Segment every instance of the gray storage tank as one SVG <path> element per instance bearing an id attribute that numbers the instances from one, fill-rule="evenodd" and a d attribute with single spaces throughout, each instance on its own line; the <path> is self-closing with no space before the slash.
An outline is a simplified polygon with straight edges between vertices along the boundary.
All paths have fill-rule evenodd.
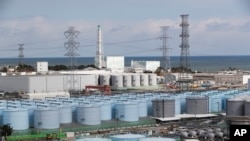
<path id="1" fill-rule="evenodd" d="M 226 104 L 226 112 L 227 116 L 244 116 L 244 101 L 242 99 L 236 98 L 232 98 L 234 99 L 227 99 Z"/>
<path id="2" fill-rule="evenodd" d="M 35 109 L 34 112 L 34 127 L 37 129 L 55 129 L 59 128 L 60 124 L 59 119 L 59 109 L 57 108 L 38 108 L 40 109 Z"/>
<path id="3" fill-rule="evenodd" d="M 28 109 L 21 109 L 15 108 L 11 108 L 9 109 L 5 109 L 3 112 L 3 124 L 9 124 L 13 129 L 14 130 L 25 130 L 29 128 L 29 114 Z"/>
<path id="4" fill-rule="evenodd" d="M 188 97 L 186 98 L 186 102 L 187 114 L 208 114 L 208 109 L 209 111 L 208 105 L 209 101 L 208 103 L 208 99 L 207 97 L 199 96 L 191 96 L 193 97 Z"/>
<path id="5" fill-rule="evenodd" d="M 246 100 L 244 104 L 244 115 L 246 116 L 250 116 L 250 101 L 248 100 Z"/>
<path id="6" fill-rule="evenodd" d="M 157 100 L 152 100 L 153 106 L 153 117 L 158 117 L 162 118 L 169 117 L 174 117 L 175 115 L 175 100 L 173 99 L 155 99 Z"/>
<path id="7" fill-rule="evenodd" d="M 78 105 L 76 111 L 77 109 L 77 122 L 82 124 L 91 125 L 97 125 L 101 124 L 101 109 L 99 105 Z"/>

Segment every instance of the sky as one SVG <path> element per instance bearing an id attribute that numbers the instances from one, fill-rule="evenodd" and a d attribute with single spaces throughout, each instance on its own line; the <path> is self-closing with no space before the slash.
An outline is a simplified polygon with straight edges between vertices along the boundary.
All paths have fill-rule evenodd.
<path id="1" fill-rule="evenodd" d="M 180 25 L 181 19 L 180 15 L 185 14 L 189 14 L 189 50 L 191 56 L 224 55 L 250 55 L 250 0 L 218 0 L 214 1 L 202 0 L 0 0 L 0 58 L 17 58 L 19 54 L 18 48 L 18 44 L 24 44 L 24 56 L 28 58 L 39 57 L 64 57 L 67 51 L 63 44 L 69 40 L 63 34 L 69 27 L 73 27 L 80 32 L 79 36 L 74 40 L 80 43 L 79 47 L 76 51 L 80 57 L 92 57 L 96 55 L 97 33 L 97 26 L 101 24 L 102 30 L 104 55 L 109 56 L 113 55 L 132 56 L 161 56 L 162 41 L 160 38 L 162 34 L 161 26 L 169 26 L 167 33 L 168 37 L 167 44 L 169 48 L 168 52 L 169 56 L 179 56 L 181 52 L 180 45 L 182 39 L 178 36 L 182 33 Z"/>

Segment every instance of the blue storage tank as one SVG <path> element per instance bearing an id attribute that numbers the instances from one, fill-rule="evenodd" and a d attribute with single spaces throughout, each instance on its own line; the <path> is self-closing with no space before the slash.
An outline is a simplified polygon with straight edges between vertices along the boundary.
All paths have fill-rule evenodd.
<path id="1" fill-rule="evenodd" d="M 120 119 L 118 120 L 127 121 L 138 121 L 139 119 L 138 105 L 137 103 L 127 102 L 123 102 L 121 103 L 117 103 L 116 106 L 116 117 Z"/>
<path id="2" fill-rule="evenodd" d="M 139 114 L 138 112 L 139 117 L 147 117 L 148 115 L 147 109 L 148 111 L 147 106 L 147 101 L 143 99 L 139 99 L 141 100 L 137 101 L 138 105 L 138 110 Z"/>
<path id="3" fill-rule="evenodd" d="M 72 106 L 70 105 L 65 105 L 57 107 L 59 108 L 59 122 L 63 124 L 72 123 Z"/>
<path id="4" fill-rule="evenodd" d="M 7 101 L 5 100 L 0 100 L 0 107 L 7 107 Z"/>
<path id="5" fill-rule="evenodd" d="M 76 119 L 77 116 L 76 115 L 76 108 L 78 104 L 75 102 L 73 101 L 75 100 L 66 100 L 61 102 L 63 102 L 63 105 L 67 105 L 71 106 L 71 110 L 72 120 L 74 122 L 78 121 Z"/>
<path id="6" fill-rule="evenodd" d="M 112 103 L 108 102 L 102 102 L 101 104 L 100 102 L 101 110 L 101 120 L 111 120 L 112 118 Z"/>
<path id="7" fill-rule="evenodd" d="M 209 112 L 221 112 L 222 108 L 222 103 L 221 96 L 216 95 L 214 96 L 210 96 L 209 99 Z"/>
<path id="8" fill-rule="evenodd" d="M 25 130 L 29 128 L 29 114 L 28 109 L 21 109 L 15 108 L 11 108 L 9 109 L 5 109 L 3 112 L 3 124 L 9 124 L 13 129 L 14 130 Z"/>
<path id="9" fill-rule="evenodd" d="M 41 108 L 39 109 L 35 109 L 34 112 L 34 127 L 37 129 L 55 129 L 59 128 L 60 125 L 59 120 L 59 109 L 57 108 Z"/>
<path id="10" fill-rule="evenodd" d="M 138 140 L 146 137 L 144 135 L 136 134 L 122 134 L 120 135 L 116 135 L 109 137 L 113 140 L 111 141 L 140 141 Z"/>
<path id="11" fill-rule="evenodd" d="M 91 125 L 97 125 L 101 124 L 101 107 L 98 105 L 80 105 L 78 106 L 77 107 L 77 122 L 82 124 Z"/>
<path id="12" fill-rule="evenodd" d="M 23 102 L 22 107 L 23 108 L 25 108 L 29 110 L 29 125 L 30 127 L 34 127 L 34 109 L 36 109 L 36 106 L 31 103 L 27 104 L 24 104 Z"/>
<path id="13" fill-rule="evenodd" d="M 3 111 L 7 108 L 5 107 L 0 107 L 0 126 L 3 125 Z"/>
<path id="14" fill-rule="evenodd" d="M 175 101 L 175 115 L 177 115 L 181 114 L 181 101 L 179 97 L 174 97 Z"/>

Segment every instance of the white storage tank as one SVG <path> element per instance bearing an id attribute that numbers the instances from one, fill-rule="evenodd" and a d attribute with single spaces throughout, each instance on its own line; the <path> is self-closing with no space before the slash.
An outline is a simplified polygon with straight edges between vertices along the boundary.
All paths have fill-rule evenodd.
<path id="1" fill-rule="evenodd" d="M 101 74 L 103 75 L 99 75 L 100 81 L 100 85 L 110 85 L 111 77 L 109 74 Z"/>
<path id="2" fill-rule="evenodd" d="M 152 137 L 148 138 L 142 138 L 138 140 L 140 141 L 176 141 L 176 139 L 169 138 L 157 137 Z"/>
<path id="3" fill-rule="evenodd" d="M 3 112 L 3 124 L 9 124 L 13 129 L 14 130 L 25 130 L 29 128 L 29 113 L 28 109 L 21 109 L 15 108 L 11 108 L 9 109 L 5 109 Z"/>
<path id="4" fill-rule="evenodd" d="M 132 77 L 132 86 L 135 87 L 140 87 L 141 83 L 140 85 L 140 74 L 133 74 Z"/>
<path id="5" fill-rule="evenodd" d="M 149 85 L 152 86 L 156 86 L 157 84 L 157 75 L 155 74 L 149 74 Z"/>
<path id="6" fill-rule="evenodd" d="M 132 76 L 128 74 L 124 75 L 123 76 L 123 83 L 124 87 L 131 87 L 132 85 Z"/>
<path id="7" fill-rule="evenodd" d="M 101 138 L 85 138 L 81 139 L 77 139 L 74 141 L 111 141 L 111 139 Z"/>
<path id="8" fill-rule="evenodd" d="M 122 88 L 123 86 L 123 75 L 112 75 L 111 78 L 111 83 L 113 87 Z"/>
<path id="9" fill-rule="evenodd" d="M 101 124 L 101 107 L 98 105 L 93 105 L 89 104 L 91 105 L 81 105 L 77 106 L 77 122 L 82 124 L 91 125 L 97 125 Z"/>
<path id="10" fill-rule="evenodd" d="M 59 109 L 57 108 L 38 108 L 40 109 L 35 109 L 34 112 L 34 127 L 37 129 L 55 129 L 59 128 L 60 124 L 59 119 Z"/>
<path id="11" fill-rule="evenodd" d="M 140 77 L 140 82 L 141 86 L 148 86 L 149 85 L 148 74 L 141 74 Z"/>
<path id="12" fill-rule="evenodd" d="M 136 134 L 122 134 L 120 135 L 116 135 L 109 137 L 113 140 L 111 141 L 140 141 L 138 140 L 146 137 L 144 135 Z"/>
<path id="13" fill-rule="evenodd" d="M 118 120 L 127 121 L 138 121 L 139 119 L 138 104 L 133 102 L 134 103 L 130 102 L 121 102 L 116 104 L 116 110 L 115 108 L 116 117 L 120 119 Z"/>

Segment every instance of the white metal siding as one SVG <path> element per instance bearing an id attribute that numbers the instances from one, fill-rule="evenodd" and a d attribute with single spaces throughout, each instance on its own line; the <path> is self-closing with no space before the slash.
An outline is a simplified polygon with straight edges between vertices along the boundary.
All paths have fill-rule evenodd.
<path id="1" fill-rule="evenodd" d="M 37 62 L 37 72 L 47 72 L 48 70 L 48 62 Z"/>
<path id="2" fill-rule="evenodd" d="M 81 90 L 85 89 L 85 86 L 88 85 L 98 85 L 98 81 L 96 80 L 96 76 L 94 75 L 81 75 L 80 84 L 80 88 Z"/>
<path id="3" fill-rule="evenodd" d="M 63 77 L 61 76 L 49 76 L 45 77 L 47 78 L 47 84 L 46 82 L 47 91 L 52 92 L 57 92 L 62 91 L 64 90 L 63 85 Z"/>
<path id="4" fill-rule="evenodd" d="M 2 90 L 8 92 L 27 92 L 28 90 L 28 77 L 24 76 L 1 76 L 0 79 L 0 90 Z"/>
<path id="5" fill-rule="evenodd" d="M 29 76 L 29 91 L 27 92 L 35 92 L 33 93 L 40 92 L 46 92 L 48 91 L 46 85 L 47 84 L 46 80 L 46 76 Z"/>
<path id="6" fill-rule="evenodd" d="M 106 68 L 111 69 L 123 69 L 124 71 L 124 56 L 107 56 L 106 59 Z"/>

